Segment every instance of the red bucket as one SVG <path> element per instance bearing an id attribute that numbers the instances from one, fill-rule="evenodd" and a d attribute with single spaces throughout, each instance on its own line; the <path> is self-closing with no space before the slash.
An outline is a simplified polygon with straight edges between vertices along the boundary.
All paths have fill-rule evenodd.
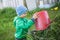
<path id="1" fill-rule="evenodd" d="M 50 19 L 48 15 L 48 12 L 46 11 L 41 11 L 37 13 L 38 15 L 37 14 L 38 18 L 35 20 L 36 30 L 43 30 L 47 29 L 49 24 L 50 24 Z"/>

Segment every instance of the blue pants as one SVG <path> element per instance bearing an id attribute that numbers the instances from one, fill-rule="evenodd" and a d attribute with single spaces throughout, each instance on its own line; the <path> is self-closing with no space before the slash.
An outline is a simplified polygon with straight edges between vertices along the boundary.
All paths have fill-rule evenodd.
<path id="1" fill-rule="evenodd" d="M 21 39 L 16 38 L 16 40 L 27 40 L 26 37 L 25 38 L 21 38 Z"/>

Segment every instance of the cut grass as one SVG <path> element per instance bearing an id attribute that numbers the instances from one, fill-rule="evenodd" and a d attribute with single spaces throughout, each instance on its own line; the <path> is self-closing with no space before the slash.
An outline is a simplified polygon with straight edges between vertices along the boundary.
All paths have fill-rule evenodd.
<path id="1" fill-rule="evenodd" d="M 13 20 L 16 15 L 16 13 L 14 9 L 10 8 L 4 8 L 6 9 L 1 9 L 0 12 L 0 40 L 14 40 L 15 39 L 14 36 L 15 29 L 13 24 Z M 60 15 L 60 10 L 56 11 L 47 10 L 49 14 L 51 21 L 55 16 L 56 15 Z M 29 12 L 28 11 L 28 15 L 26 17 L 30 19 L 32 17 L 33 13 L 38 12 L 36 11 L 40 11 L 40 9 L 36 9 L 36 10 Z M 34 25 L 29 29 L 32 30 L 33 30 L 35 26 Z"/>

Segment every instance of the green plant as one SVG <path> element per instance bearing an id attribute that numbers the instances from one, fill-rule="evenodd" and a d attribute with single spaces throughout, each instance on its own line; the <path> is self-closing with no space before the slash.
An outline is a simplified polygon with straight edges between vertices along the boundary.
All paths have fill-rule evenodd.
<path id="1" fill-rule="evenodd" d="M 3 8 L 5 9 L 0 9 L 0 40 L 15 40 L 14 35 L 15 29 L 13 25 L 13 20 L 16 15 L 16 13 L 15 9 L 11 8 Z M 54 22 L 53 22 L 49 28 L 43 31 L 37 31 L 36 35 L 40 38 L 41 38 L 41 40 L 60 40 L 60 10 L 56 11 L 52 11 L 48 9 L 47 11 L 48 11 L 51 21 L 57 14 L 58 16 Z M 42 10 L 46 10 L 44 9 L 38 9 L 40 8 L 34 10 L 26 13 L 29 14 L 25 17 L 30 18 L 31 18 L 34 13 Z M 27 39 L 29 40 L 31 38 L 35 38 L 30 35 L 27 36 L 31 37 Z M 33 25 L 30 29 L 30 30 L 34 29 L 35 26 Z M 51 39 L 51 38 L 52 38 L 53 39 Z"/>

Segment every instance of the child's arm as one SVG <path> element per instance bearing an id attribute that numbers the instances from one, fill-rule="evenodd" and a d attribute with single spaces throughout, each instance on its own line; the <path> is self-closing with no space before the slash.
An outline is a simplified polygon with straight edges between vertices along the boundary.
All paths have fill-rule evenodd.
<path id="1" fill-rule="evenodd" d="M 16 21 L 16 26 L 20 27 L 21 28 L 27 29 L 31 27 L 34 23 L 34 21 L 37 17 L 37 13 L 35 13 L 32 18 L 33 19 L 27 20 L 27 23 L 25 23 L 19 20 Z"/>
<path id="2" fill-rule="evenodd" d="M 34 23 L 32 20 L 33 19 L 29 20 L 28 20 L 26 24 L 24 23 L 22 22 L 24 21 L 17 20 L 16 23 L 17 28 L 21 28 L 26 29 L 30 28 Z"/>

